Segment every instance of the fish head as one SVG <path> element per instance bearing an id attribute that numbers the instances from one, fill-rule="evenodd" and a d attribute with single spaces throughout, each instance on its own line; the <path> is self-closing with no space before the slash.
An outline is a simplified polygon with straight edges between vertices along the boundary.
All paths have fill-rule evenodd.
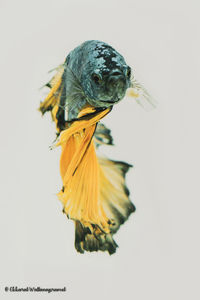
<path id="1" fill-rule="evenodd" d="M 96 41 L 92 41 L 89 45 L 87 53 L 88 53 L 82 73 L 81 83 L 89 103 L 97 107 L 107 107 L 111 106 L 115 104 L 124 98 L 127 88 L 129 88 L 131 84 L 130 80 L 131 70 L 129 66 L 126 63 L 122 55 L 120 55 L 117 51 L 107 44 L 102 42 Z"/>
<path id="2" fill-rule="evenodd" d="M 89 104 L 96 107 L 107 107 L 111 106 L 115 104 L 124 98 L 126 91 L 131 85 L 130 76 L 131 78 L 131 69 L 126 63 L 122 55 L 119 54 L 116 50 L 106 43 L 93 40 L 95 41 L 88 41 L 79 46 L 74 54 L 77 56 L 72 67 L 81 85 L 85 95 Z"/>

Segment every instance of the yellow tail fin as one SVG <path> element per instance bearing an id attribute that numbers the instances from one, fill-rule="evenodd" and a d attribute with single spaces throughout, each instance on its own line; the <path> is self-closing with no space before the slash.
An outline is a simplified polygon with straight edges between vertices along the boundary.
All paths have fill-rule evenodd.
<path id="1" fill-rule="evenodd" d="M 108 113 L 111 109 L 106 109 L 95 114 L 95 109 L 92 107 L 87 107 L 82 110 L 78 116 L 79 120 L 73 122 L 71 126 L 62 132 L 59 140 L 57 146 L 61 145 L 62 149 L 60 164 L 60 170 L 63 183 L 63 187 L 58 196 L 63 204 L 63 210 L 67 217 L 75 221 L 76 228 L 75 243 L 75 247 L 79 252 L 100 250 L 107 251 L 111 254 L 115 252 L 117 245 L 113 239 L 112 236 L 135 209 L 128 197 L 128 191 L 125 185 L 125 175 L 130 166 L 126 163 L 113 161 L 103 158 L 97 158 L 94 144 L 92 139 L 96 128 L 96 123 Z M 91 113 L 92 117 L 85 120 L 79 118 L 90 115 Z"/>

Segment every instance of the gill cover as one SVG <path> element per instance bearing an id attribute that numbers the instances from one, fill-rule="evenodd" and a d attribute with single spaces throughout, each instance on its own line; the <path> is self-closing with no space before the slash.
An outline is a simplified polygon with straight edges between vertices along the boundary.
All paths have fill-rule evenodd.
<path id="1" fill-rule="evenodd" d="M 63 186 L 57 196 L 63 205 L 63 211 L 67 217 L 75 222 L 75 247 L 78 252 L 82 253 L 85 251 L 108 251 L 110 255 L 116 251 L 117 245 L 113 238 L 113 234 L 117 232 L 121 224 L 125 222 L 131 213 L 135 211 L 135 207 L 129 198 L 129 192 L 125 184 L 125 176 L 131 165 L 124 162 L 110 160 L 106 158 L 97 157 L 95 148 L 102 144 L 112 145 L 112 138 L 109 130 L 102 124 L 98 122 L 111 111 L 111 108 L 95 108 L 86 103 L 80 110 L 77 118 L 61 122 L 59 110 L 62 112 L 69 105 L 67 96 L 64 103 L 62 98 L 65 94 L 66 72 L 65 66 L 60 66 L 58 72 L 48 84 L 51 89 L 47 97 L 40 105 L 39 109 L 43 114 L 47 111 L 51 111 L 53 121 L 57 124 L 57 129 L 60 134 L 55 145 L 61 147 L 60 170 Z M 77 97 L 83 94 L 79 88 L 75 88 Z"/>

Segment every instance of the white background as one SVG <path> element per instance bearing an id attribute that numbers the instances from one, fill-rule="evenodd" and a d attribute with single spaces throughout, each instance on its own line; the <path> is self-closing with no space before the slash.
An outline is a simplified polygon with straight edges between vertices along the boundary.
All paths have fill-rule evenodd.
<path id="1" fill-rule="evenodd" d="M 200 299 L 199 285 L 199 214 L 200 210 L 199 183 L 200 166 L 199 155 L 200 148 L 199 139 L 199 75 L 200 71 L 199 46 L 199 1 L 160 1 L 156 0 L 120 1 L 69 0 L 47 1 L 6 1 L 0 0 L 0 27 L 1 119 L 1 165 L 1 215 L 0 219 L 1 237 L 1 264 L 0 293 L 1 299 L 51 299 L 97 299 L 176 300 Z M 131 198 L 138 209 L 121 228 L 116 235 L 116 240 L 119 245 L 116 255 L 110 256 L 105 253 L 92 253 L 78 254 L 74 248 L 74 225 L 62 213 L 61 203 L 57 199 L 56 194 L 61 187 L 59 168 L 60 149 L 48 150 L 55 137 L 55 130 L 49 115 L 42 118 L 37 109 L 46 92 L 38 89 L 51 77 L 47 72 L 63 62 L 68 52 L 87 39 L 97 39 L 109 43 L 121 53 L 132 67 L 136 78 L 140 80 L 159 103 L 157 109 L 147 112 L 143 110 L 132 99 L 123 99 L 103 121 L 111 128 L 116 146 L 104 151 L 112 158 L 123 160 L 135 165 L 126 178 L 131 192 Z M 67 287 L 67 293 L 4 293 L 4 286 Z"/>

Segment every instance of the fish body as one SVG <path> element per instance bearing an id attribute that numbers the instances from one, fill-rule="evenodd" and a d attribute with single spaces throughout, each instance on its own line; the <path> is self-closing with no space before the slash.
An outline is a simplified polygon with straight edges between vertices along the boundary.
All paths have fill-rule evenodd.
<path id="1" fill-rule="evenodd" d="M 119 228 L 127 219 L 131 213 L 135 211 L 135 207 L 129 198 L 129 192 L 125 182 L 125 176 L 131 165 L 124 162 L 111 160 L 103 157 L 97 157 L 95 149 L 101 145 L 113 145 L 111 132 L 99 121 L 110 112 L 113 106 L 125 97 L 127 89 L 131 87 L 131 69 L 126 63 L 122 55 L 109 45 L 100 41 L 91 40 L 85 42 L 70 52 L 65 61 L 57 70 L 56 74 L 47 85 L 51 90 L 47 97 L 40 105 L 40 110 L 43 114 L 47 111 L 51 111 L 52 117 L 56 124 L 58 135 L 56 146 L 61 146 L 62 150 L 60 162 L 60 170 L 63 186 L 58 196 L 59 200 L 63 203 L 63 211 L 67 217 L 75 222 L 75 247 L 78 252 L 91 251 L 108 251 L 111 255 L 116 251 L 117 245 L 113 238 L 113 234 L 117 232 Z"/>

